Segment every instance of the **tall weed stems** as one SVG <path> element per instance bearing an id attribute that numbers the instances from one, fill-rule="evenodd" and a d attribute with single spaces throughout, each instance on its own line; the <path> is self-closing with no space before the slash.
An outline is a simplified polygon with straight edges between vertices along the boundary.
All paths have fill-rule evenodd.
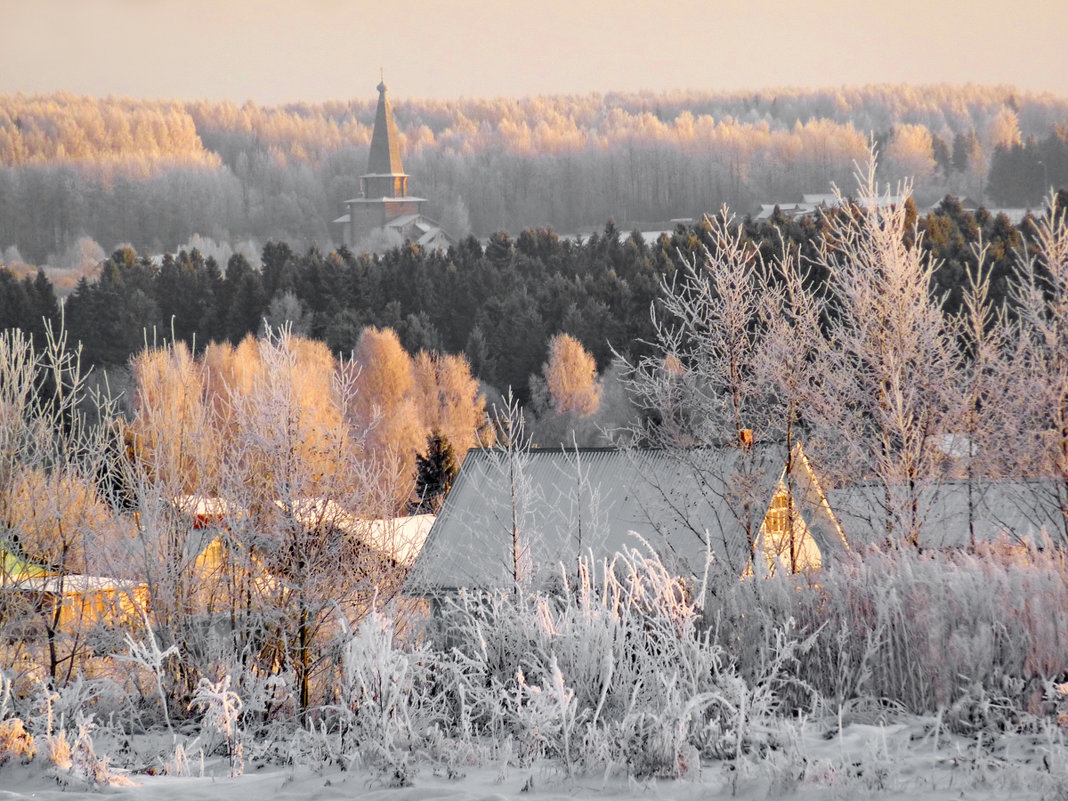
<path id="1" fill-rule="evenodd" d="M 997 543 L 966 550 L 922 552 L 912 548 L 864 551 L 837 560 L 831 568 L 805 576 L 780 576 L 741 583 L 724 596 L 723 605 L 714 612 L 721 639 L 730 642 L 744 676 L 767 657 L 760 652 L 772 622 L 793 618 L 799 635 L 811 636 L 813 645 L 797 655 L 798 678 L 837 709 L 872 702 L 921 714 L 949 709 L 977 694 L 1000 700 L 1017 711 L 1043 712 L 1043 680 L 1061 675 L 1068 664 L 1068 621 L 1062 611 L 1068 603 L 1068 566 L 1063 551 Z"/>
<path id="2" fill-rule="evenodd" d="M 520 761 L 545 756 L 558 758 L 569 773 L 581 768 L 619 769 L 634 775 L 683 776 L 701 755 L 737 758 L 767 744 L 768 721 L 779 709 L 781 688 L 805 639 L 791 635 L 777 637 L 777 648 L 749 681 L 743 679 L 732 656 L 701 622 L 687 583 L 671 575 L 656 557 L 633 550 L 609 560 L 580 559 L 574 572 L 562 573 L 555 591 L 517 599 L 504 594 L 468 593 L 445 602 L 444 631 L 438 650 L 464 667 L 452 676 L 478 679 L 447 694 L 465 707 L 455 712 L 469 731 L 518 740 Z"/>

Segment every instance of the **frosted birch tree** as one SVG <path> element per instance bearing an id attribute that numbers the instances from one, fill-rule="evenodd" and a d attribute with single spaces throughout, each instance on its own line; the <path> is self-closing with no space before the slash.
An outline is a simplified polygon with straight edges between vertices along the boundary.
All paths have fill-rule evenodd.
<path id="1" fill-rule="evenodd" d="M 949 475 L 966 479 L 969 538 L 972 547 L 976 544 L 975 524 L 984 489 L 989 480 L 1020 475 L 1021 459 L 1027 450 L 1026 409 L 1030 402 L 1027 349 L 1018 324 L 1010 319 L 1006 307 L 995 307 L 990 298 L 990 267 L 987 244 L 980 240 L 973 248 L 976 268 L 968 273 L 960 310 L 955 321 L 959 337 L 958 380 L 954 385 L 957 395 L 952 400 L 950 419 L 942 436 L 941 448 L 947 457 Z"/>
<path id="2" fill-rule="evenodd" d="M 822 401 L 822 368 L 827 356 L 827 343 L 821 331 L 821 321 L 826 311 L 824 292 L 813 287 L 809 273 L 802 265 L 799 252 L 781 239 L 779 252 L 768 280 L 762 282 L 762 296 L 758 316 L 762 337 L 757 344 L 755 376 L 758 384 L 763 390 L 769 435 L 783 444 L 785 459 L 786 506 L 784 523 L 786 536 L 777 544 L 780 559 L 793 573 L 798 571 L 801 542 L 796 538 L 798 511 L 795 501 L 795 460 L 802 454 L 801 444 L 818 449 L 818 442 L 808 442 L 815 435 L 811 423 L 818 414 Z"/>
<path id="3" fill-rule="evenodd" d="M 703 258 L 685 262 L 680 275 L 662 282 L 661 313 L 654 312 L 657 353 L 634 364 L 628 386 L 639 407 L 661 412 L 661 419 L 643 431 L 644 437 L 658 444 L 675 446 L 702 443 L 739 442 L 750 433 L 758 439 L 765 433 L 766 424 L 754 356 L 759 335 L 760 307 L 766 268 L 757 249 L 744 238 L 744 233 L 725 208 L 718 216 L 706 218 L 712 245 L 704 250 Z"/>
<path id="4" fill-rule="evenodd" d="M 300 338 L 283 328 L 237 346 L 214 345 L 196 362 L 181 344 L 144 352 L 136 360 L 137 414 L 130 424 L 139 525 L 140 572 L 150 584 L 159 636 L 165 644 L 178 644 L 177 692 L 188 694 L 221 663 L 244 690 L 273 698 L 249 713 L 290 704 L 304 713 L 315 698 L 319 677 L 327 681 L 333 666 L 327 645 L 337 612 L 358 619 L 376 598 L 384 602 L 397 592 L 403 575 L 387 544 L 374 538 L 369 521 L 393 515 L 397 491 L 387 464 L 366 448 L 366 430 L 347 413 L 355 405 L 357 368 L 337 361 L 323 344 Z M 271 694 L 262 690 L 269 677 L 285 677 Z"/>
<path id="5" fill-rule="evenodd" d="M 359 458 L 361 449 L 344 420 L 343 411 L 352 404 L 356 390 L 354 369 L 334 365 L 322 346 L 311 348 L 284 329 L 259 341 L 260 370 L 247 393 L 235 393 L 230 400 L 240 439 L 227 455 L 223 473 L 224 494 L 249 511 L 239 533 L 256 552 L 274 579 L 271 614 L 260 618 L 266 643 L 258 658 L 291 677 L 296 706 L 303 716 L 312 703 L 317 676 L 332 668 L 325 642 L 336 624 L 335 609 L 359 618 L 381 589 L 383 599 L 396 592 L 401 578 L 391 558 L 366 539 L 361 521 L 387 516 L 393 508 L 394 487 L 384 478 L 390 472 L 372 458 Z"/>
<path id="6" fill-rule="evenodd" d="M 1059 529 L 1049 533 L 1063 542 L 1068 542 L 1068 210 L 1058 207 L 1056 195 L 1050 197 L 1050 211 L 1036 222 L 1032 250 L 1021 256 L 1016 294 L 1013 299 L 1021 325 L 1022 360 L 1026 368 L 1028 379 L 1023 407 L 1027 439 L 1020 451 L 1022 472 L 1026 475 L 1052 478 L 1051 499 L 1060 512 Z"/>
<path id="7" fill-rule="evenodd" d="M 753 561 L 768 501 L 757 489 L 766 484 L 768 461 L 756 454 L 768 443 L 789 443 L 783 458 L 789 462 L 789 448 L 810 404 L 813 366 L 820 345 L 818 300 L 806 290 L 796 254 L 783 249 L 770 265 L 725 208 L 717 217 L 705 219 L 711 244 L 701 258 L 685 264 L 681 274 L 663 282 L 661 296 L 662 313 L 654 316 L 656 353 L 631 365 L 626 383 L 637 404 L 652 414 L 632 435 L 635 440 L 673 449 L 686 468 L 698 472 L 731 469 L 731 476 L 708 476 L 701 486 L 724 488 L 737 525 L 746 532 L 748 559 Z M 706 459 L 708 448 L 737 449 L 736 460 Z M 697 532 L 706 539 L 723 536 L 718 532 Z"/>
<path id="8" fill-rule="evenodd" d="M 552 337 L 549 343 L 548 360 L 543 364 L 541 374 L 530 376 L 530 388 L 535 416 L 532 436 L 540 445 L 553 446 L 575 442 L 583 447 L 599 440 L 597 413 L 601 405 L 603 385 L 598 377 L 594 358 L 576 338 L 561 332 Z"/>
<path id="9" fill-rule="evenodd" d="M 138 536 L 131 543 L 139 577 L 147 584 L 153 607 L 153 620 L 164 647 L 177 646 L 177 651 L 187 657 L 203 651 L 199 633 L 191 626 L 189 617 L 201 592 L 193 565 L 215 532 L 195 526 L 200 499 L 217 494 L 220 458 L 225 449 L 219 446 L 214 425 L 214 411 L 206 397 L 203 366 L 197 363 L 183 342 L 147 348 L 134 357 L 131 364 L 135 383 L 133 399 L 135 414 L 126 429 L 131 458 L 120 466 L 128 472 L 125 481 L 136 500 Z M 196 668 L 184 662 L 177 675 L 191 692 L 198 678 Z"/>
<path id="10" fill-rule="evenodd" d="M 907 202 L 911 189 L 906 183 L 894 197 L 876 183 L 875 155 L 858 173 L 856 203 L 836 192 L 838 210 L 827 215 L 817 261 L 829 274 L 829 346 L 822 370 L 823 390 L 818 423 L 822 432 L 819 468 L 841 482 L 862 478 L 874 482 L 883 501 L 886 539 L 918 545 L 933 487 L 938 483 L 941 457 L 938 444 L 947 424 L 948 407 L 947 390 L 955 382 L 955 338 L 952 325 L 942 314 L 940 299 L 931 296 L 931 280 L 936 264 L 921 248 L 918 235 L 907 236 Z"/>

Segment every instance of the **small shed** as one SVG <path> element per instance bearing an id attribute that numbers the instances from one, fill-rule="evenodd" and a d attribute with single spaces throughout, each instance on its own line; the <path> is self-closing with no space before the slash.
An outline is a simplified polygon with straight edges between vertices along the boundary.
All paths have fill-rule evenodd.
<path id="1" fill-rule="evenodd" d="M 47 566 L 35 564 L 5 549 L 0 551 L 0 592 L 17 599 L 21 608 L 46 613 L 51 617 L 57 610 L 59 627 L 69 630 L 100 624 L 111 625 L 123 625 L 140 622 L 148 602 L 148 593 L 146 584 L 103 576 L 63 573 Z"/>
<path id="2" fill-rule="evenodd" d="M 10 588 L 33 600 L 35 607 L 48 611 L 50 616 L 59 605 L 59 628 L 66 630 L 76 630 L 100 624 L 114 626 L 140 625 L 148 605 L 148 593 L 146 584 L 100 576 L 71 574 L 29 578 L 13 583 Z"/>

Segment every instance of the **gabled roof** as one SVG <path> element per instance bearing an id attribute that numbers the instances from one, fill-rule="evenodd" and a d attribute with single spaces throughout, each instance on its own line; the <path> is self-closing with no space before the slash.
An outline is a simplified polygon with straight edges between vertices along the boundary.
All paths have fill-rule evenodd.
<path id="1" fill-rule="evenodd" d="M 110 593 L 144 591 L 146 584 L 130 580 L 109 577 L 78 574 L 68 574 L 31 577 L 26 578 L 12 584 L 10 588 L 17 591 L 55 595 L 63 594 L 71 596 L 84 595 L 92 593 Z"/>
<path id="2" fill-rule="evenodd" d="M 334 500 L 320 497 L 301 497 L 288 504 L 276 499 L 274 505 L 277 510 L 290 516 L 301 526 L 310 530 L 326 526 L 335 528 L 356 537 L 366 546 L 380 552 L 399 565 L 410 565 L 423 545 L 434 519 L 434 515 L 417 515 L 393 518 L 368 519 L 356 516 Z M 195 495 L 182 495 L 171 499 L 171 507 L 190 521 L 194 530 L 201 530 L 199 536 L 190 535 L 185 539 L 187 559 L 197 559 L 218 540 L 217 530 L 229 528 L 239 521 L 245 521 L 255 529 L 256 523 L 242 505 L 217 496 Z"/>
<path id="3" fill-rule="evenodd" d="M 513 518 L 519 534 L 520 573 L 535 585 L 589 552 L 598 560 L 630 548 L 653 548 L 668 568 L 679 575 L 702 576 L 709 552 L 721 568 L 738 577 L 749 562 L 749 535 L 757 536 L 774 492 L 784 473 L 785 449 L 774 445 L 757 445 L 747 450 L 736 447 L 691 449 L 686 451 L 597 449 L 561 450 L 535 449 L 510 459 L 504 450 L 470 450 L 409 577 L 406 589 L 418 595 L 469 587 L 495 589 L 511 587 L 513 574 Z M 820 550 L 834 549 L 842 540 L 826 505 L 818 509 L 815 481 L 795 481 L 795 502 Z M 807 461 L 793 460 L 798 470 L 808 470 Z"/>
<path id="4" fill-rule="evenodd" d="M 377 87 L 379 96 L 367 167 L 367 175 L 404 175 L 404 170 L 401 161 L 399 143 L 400 138 L 393 118 L 391 105 L 386 95 L 387 88 L 383 80 Z"/>
<path id="5" fill-rule="evenodd" d="M 248 514 L 244 508 L 221 497 L 195 494 L 178 496 L 172 499 L 172 505 L 176 511 L 192 521 L 195 528 L 213 527 L 230 522 Z"/>
<path id="6" fill-rule="evenodd" d="M 7 581 L 17 581 L 32 578 L 41 578 L 53 575 L 53 570 L 47 566 L 41 565 L 20 557 L 5 548 L 0 548 L 0 583 L 7 583 Z"/>
<path id="7" fill-rule="evenodd" d="M 400 216 L 387 221 L 383 227 L 390 228 L 396 228 L 400 229 L 417 222 L 422 219 L 422 215 L 414 213 Z"/>
<path id="8" fill-rule="evenodd" d="M 411 565 L 422 548 L 435 519 L 435 515 L 415 515 L 406 517 L 370 519 L 356 517 L 332 500 L 320 498 L 302 498 L 294 502 L 291 512 L 295 520 L 309 529 L 328 525 L 356 537 L 367 546 L 385 555 L 394 562 L 401 565 Z M 284 505 L 276 501 L 279 508 L 285 509 Z"/>

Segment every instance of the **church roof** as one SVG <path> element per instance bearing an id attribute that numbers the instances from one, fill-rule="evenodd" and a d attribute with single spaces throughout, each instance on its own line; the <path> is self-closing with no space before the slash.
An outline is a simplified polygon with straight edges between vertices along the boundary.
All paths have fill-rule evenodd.
<path id="1" fill-rule="evenodd" d="M 367 168 L 367 175 L 403 175 L 404 171 L 400 157 L 399 136 L 393 117 L 391 105 L 387 97 L 387 86 L 381 81 L 377 87 L 379 96 Z"/>

